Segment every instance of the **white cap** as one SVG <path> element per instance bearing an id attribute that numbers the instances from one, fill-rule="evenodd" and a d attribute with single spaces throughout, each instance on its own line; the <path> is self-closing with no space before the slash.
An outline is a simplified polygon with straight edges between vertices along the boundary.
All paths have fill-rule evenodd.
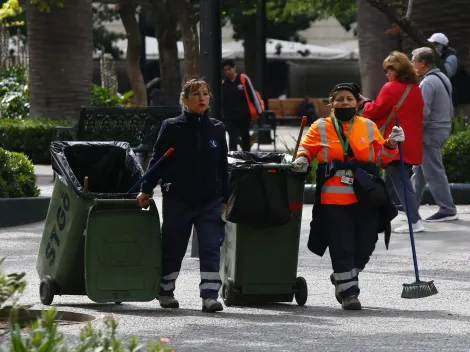
<path id="1" fill-rule="evenodd" d="M 436 43 L 444 45 L 447 45 L 449 41 L 447 37 L 442 33 L 435 33 L 427 40 L 430 42 Z"/>

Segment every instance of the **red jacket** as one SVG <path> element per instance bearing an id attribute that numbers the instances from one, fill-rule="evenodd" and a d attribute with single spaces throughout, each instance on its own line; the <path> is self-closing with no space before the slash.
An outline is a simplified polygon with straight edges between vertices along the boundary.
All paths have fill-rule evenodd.
<path id="1" fill-rule="evenodd" d="M 423 110 L 423 100 L 420 88 L 417 84 L 413 84 L 406 98 L 398 110 L 400 127 L 404 129 L 405 139 L 403 143 L 403 153 L 405 163 L 417 165 L 422 163 L 422 132 Z M 405 90 L 407 84 L 396 81 L 392 81 L 386 83 L 382 88 L 374 101 L 365 104 L 363 110 L 363 116 L 374 121 L 379 129 L 384 125 L 394 106 L 397 104 Z M 388 138 L 392 128 L 395 124 L 395 116 L 390 122 L 385 131 L 384 138 Z M 393 160 L 399 160 L 398 154 Z"/>

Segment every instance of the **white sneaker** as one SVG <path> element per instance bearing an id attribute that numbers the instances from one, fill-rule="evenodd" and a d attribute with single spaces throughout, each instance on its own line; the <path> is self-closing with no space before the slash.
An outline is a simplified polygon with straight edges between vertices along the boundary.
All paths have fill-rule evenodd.
<path id="1" fill-rule="evenodd" d="M 162 308 L 179 308 L 179 303 L 177 299 L 176 299 L 172 296 L 159 296 L 158 299 Z"/>
<path id="2" fill-rule="evenodd" d="M 421 220 L 418 220 L 416 223 L 412 224 L 412 228 L 414 233 L 425 231 L 425 229 L 423 225 Z M 407 222 L 406 224 L 394 229 L 393 232 L 398 233 L 409 233 L 409 226 Z"/>
<path id="3" fill-rule="evenodd" d="M 222 311 L 223 309 L 223 307 L 221 303 L 215 299 L 210 298 L 208 299 L 202 299 L 202 311 L 204 312 L 208 312 L 212 313 L 213 312 Z"/>

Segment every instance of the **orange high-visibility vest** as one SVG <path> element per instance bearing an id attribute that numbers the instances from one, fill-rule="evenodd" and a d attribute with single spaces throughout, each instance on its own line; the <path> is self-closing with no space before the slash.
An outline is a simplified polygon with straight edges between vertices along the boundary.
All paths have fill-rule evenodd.
<path id="1" fill-rule="evenodd" d="M 378 164 L 386 164 L 392 161 L 398 152 L 398 148 L 388 149 L 383 145 L 385 141 L 374 122 L 368 119 L 362 117 L 356 116 L 349 134 L 347 135 L 349 124 L 338 124 L 343 131 L 343 135 L 346 136 L 356 160 L 367 162 L 374 162 Z M 306 135 L 301 142 L 297 156 L 303 155 L 307 157 L 310 162 L 317 157 L 319 163 L 327 163 L 333 160 L 345 160 L 343 148 L 335 129 L 332 117 L 318 119 L 311 125 Z M 343 176 L 349 177 L 353 177 L 352 170 L 338 170 L 335 175 L 325 181 L 321 194 L 321 204 L 327 204 L 346 205 L 356 203 L 357 199 L 352 186 L 341 182 Z"/>

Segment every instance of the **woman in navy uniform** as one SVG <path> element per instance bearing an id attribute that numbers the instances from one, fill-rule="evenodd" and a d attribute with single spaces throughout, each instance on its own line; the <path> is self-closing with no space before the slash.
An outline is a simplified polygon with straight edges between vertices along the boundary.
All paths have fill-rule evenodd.
<path id="1" fill-rule="evenodd" d="M 163 199 L 162 250 L 162 261 L 163 269 L 159 297 L 161 308 L 179 308 L 179 303 L 174 296 L 175 285 L 188 244 L 193 224 L 198 233 L 201 281 L 199 285 L 203 311 L 214 312 L 223 310 L 222 304 L 217 300 L 221 281 L 219 274 L 220 262 L 220 248 L 224 240 L 225 226 L 221 216 L 225 209 L 228 198 L 228 170 L 226 132 L 223 123 L 218 120 L 209 118 L 209 110 L 210 87 L 203 79 L 192 79 L 184 84 L 182 94 L 183 113 L 178 117 L 164 120 L 148 168 L 152 166 L 170 147 L 174 148 L 174 152 L 156 170 L 154 175 L 141 185 L 141 192 L 137 197 L 138 206 L 146 206 L 149 199 L 160 178 Z"/>

